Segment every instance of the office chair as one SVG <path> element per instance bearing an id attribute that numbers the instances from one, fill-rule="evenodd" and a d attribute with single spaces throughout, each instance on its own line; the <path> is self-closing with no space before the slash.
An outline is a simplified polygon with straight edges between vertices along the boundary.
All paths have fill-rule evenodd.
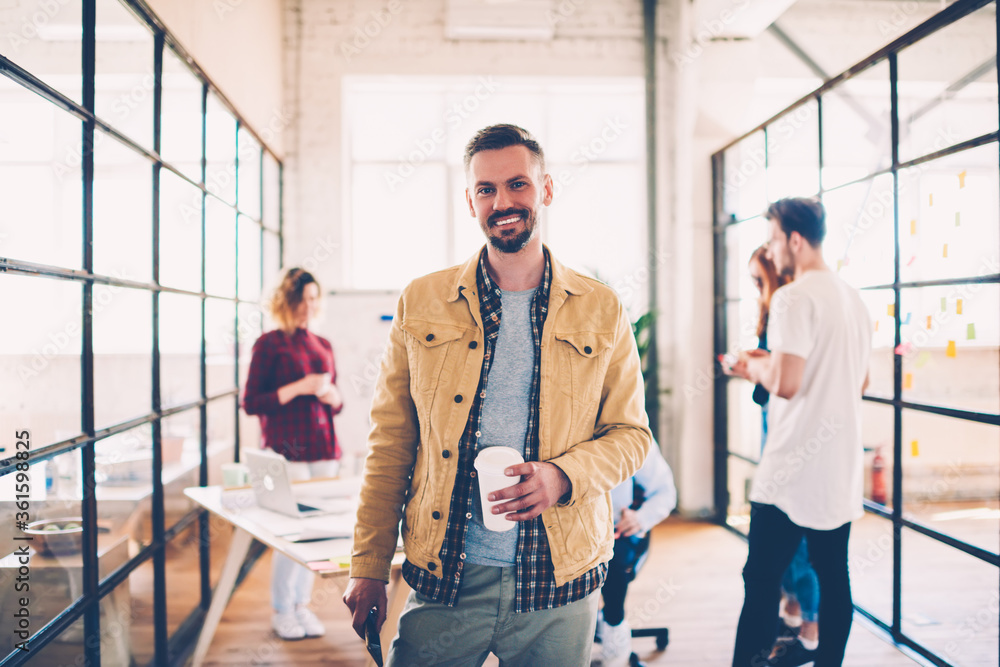
<path id="1" fill-rule="evenodd" d="M 651 538 L 649 532 L 642 536 L 623 537 L 615 541 L 615 551 L 613 560 L 609 565 L 609 577 L 612 567 L 621 569 L 624 584 L 627 589 L 644 563 L 648 554 L 648 549 Z M 652 628 L 632 628 L 631 633 L 632 638 L 654 637 L 658 651 L 665 650 L 669 642 L 669 629 L 665 627 L 656 627 Z M 642 667 L 637 654 L 633 650 L 629 657 L 630 667 Z M 600 641 L 600 637 L 595 637 L 595 641 Z"/>

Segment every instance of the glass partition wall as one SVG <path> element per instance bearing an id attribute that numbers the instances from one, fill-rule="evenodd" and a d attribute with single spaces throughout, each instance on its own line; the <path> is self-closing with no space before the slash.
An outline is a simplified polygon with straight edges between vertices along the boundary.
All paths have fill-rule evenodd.
<path id="1" fill-rule="evenodd" d="M 860 291 L 874 324 L 870 385 L 864 398 L 865 517 L 853 525 L 850 562 L 856 608 L 903 644 L 938 665 L 996 664 L 998 653 L 998 609 L 1000 602 L 1000 232 L 1000 150 L 998 144 L 997 16 L 995 2 L 960 1 L 713 155 L 716 278 L 715 353 L 757 347 L 757 294 L 746 269 L 751 253 L 768 238 L 763 214 L 768 202 L 787 196 L 820 196 L 827 210 L 826 264 Z M 729 526 L 745 534 L 749 520 L 748 487 L 761 453 L 761 414 L 747 382 L 725 378 L 719 371 L 715 385 L 716 508 Z"/>
<path id="2" fill-rule="evenodd" d="M 241 436 L 238 415 L 238 380 L 245 371 L 247 349 L 259 333 L 262 278 L 281 264 L 280 161 L 142 2 L 101 0 L 66 3 L 16 0 L 0 9 L 0 264 L 0 299 L 6 319 L 0 337 L 0 614 L 17 620 L 0 638 L 0 664 L 166 665 L 182 660 L 208 606 L 228 537 L 214 531 L 183 494 L 184 487 L 216 482 L 220 463 L 237 457 Z M 61 529 L 82 525 L 81 542 L 61 552 L 44 553 L 23 529 L 34 521 L 48 521 Z M 17 588 L 18 548 L 31 548 L 29 588 Z M 260 435 L 243 429 L 244 444 Z"/>

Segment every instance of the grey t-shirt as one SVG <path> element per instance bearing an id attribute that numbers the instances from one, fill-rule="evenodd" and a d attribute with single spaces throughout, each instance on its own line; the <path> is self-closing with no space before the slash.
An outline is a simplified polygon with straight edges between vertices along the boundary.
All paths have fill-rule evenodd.
<path id="1" fill-rule="evenodd" d="M 492 446 L 507 446 L 517 450 L 524 456 L 534 364 L 534 348 L 531 325 L 531 305 L 536 289 L 515 292 L 501 291 L 502 312 L 499 331 L 483 399 L 480 433 L 476 446 L 477 450 Z M 507 566 L 515 563 L 518 534 L 517 527 L 505 532 L 489 531 L 484 525 L 478 484 L 475 490 L 473 517 L 469 520 L 465 547 L 466 561 L 480 565 Z"/>

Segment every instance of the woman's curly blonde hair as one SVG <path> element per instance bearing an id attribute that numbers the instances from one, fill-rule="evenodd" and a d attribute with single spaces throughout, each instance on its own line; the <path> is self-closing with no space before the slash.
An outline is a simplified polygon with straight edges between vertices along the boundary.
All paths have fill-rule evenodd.
<path id="1" fill-rule="evenodd" d="M 295 312 L 303 300 L 304 288 L 311 283 L 315 283 L 320 288 L 319 283 L 312 274 L 299 267 L 292 267 L 285 272 L 280 283 L 272 295 L 269 305 L 270 312 L 278 327 L 287 333 L 292 333 L 297 327 L 295 316 Z"/>

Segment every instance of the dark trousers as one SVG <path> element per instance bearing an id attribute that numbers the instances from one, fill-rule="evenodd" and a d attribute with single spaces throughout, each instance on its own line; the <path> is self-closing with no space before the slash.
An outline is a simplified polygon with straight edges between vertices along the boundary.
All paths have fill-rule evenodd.
<path id="1" fill-rule="evenodd" d="M 621 537 L 615 541 L 613 558 L 609 563 L 605 582 L 601 591 L 604 605 L 602 611 L 604 620 L 610 625 L 615 626 L 620 625 L 624 618 L 624 603 L 629 585 L 635 577 L 637 569 L 648 548 L 650 537 L 648 533 L 641 537 Z"/>
<path id="2" fill-rule="evenodd" d="M 819 620 L 820 624 L 819 644 L 814 667 L 835 667 L 841 665 L 853 617 L 853 608 L 848 571 L 848 543 L 851 523 L 847 523 L 833 530 L 825 531 L 804 528 L 793 523 L 784 512 L 771 505 L 752 503 L 748 559 L 743 571 L 745 587 L 745 601 L 739 621 L 732 667 L 765 667 L 776 638 L 778 623 L 781 579 L 804 535 L 807 541 L 810 560 L 819 580 L 820 594 Z"/>

